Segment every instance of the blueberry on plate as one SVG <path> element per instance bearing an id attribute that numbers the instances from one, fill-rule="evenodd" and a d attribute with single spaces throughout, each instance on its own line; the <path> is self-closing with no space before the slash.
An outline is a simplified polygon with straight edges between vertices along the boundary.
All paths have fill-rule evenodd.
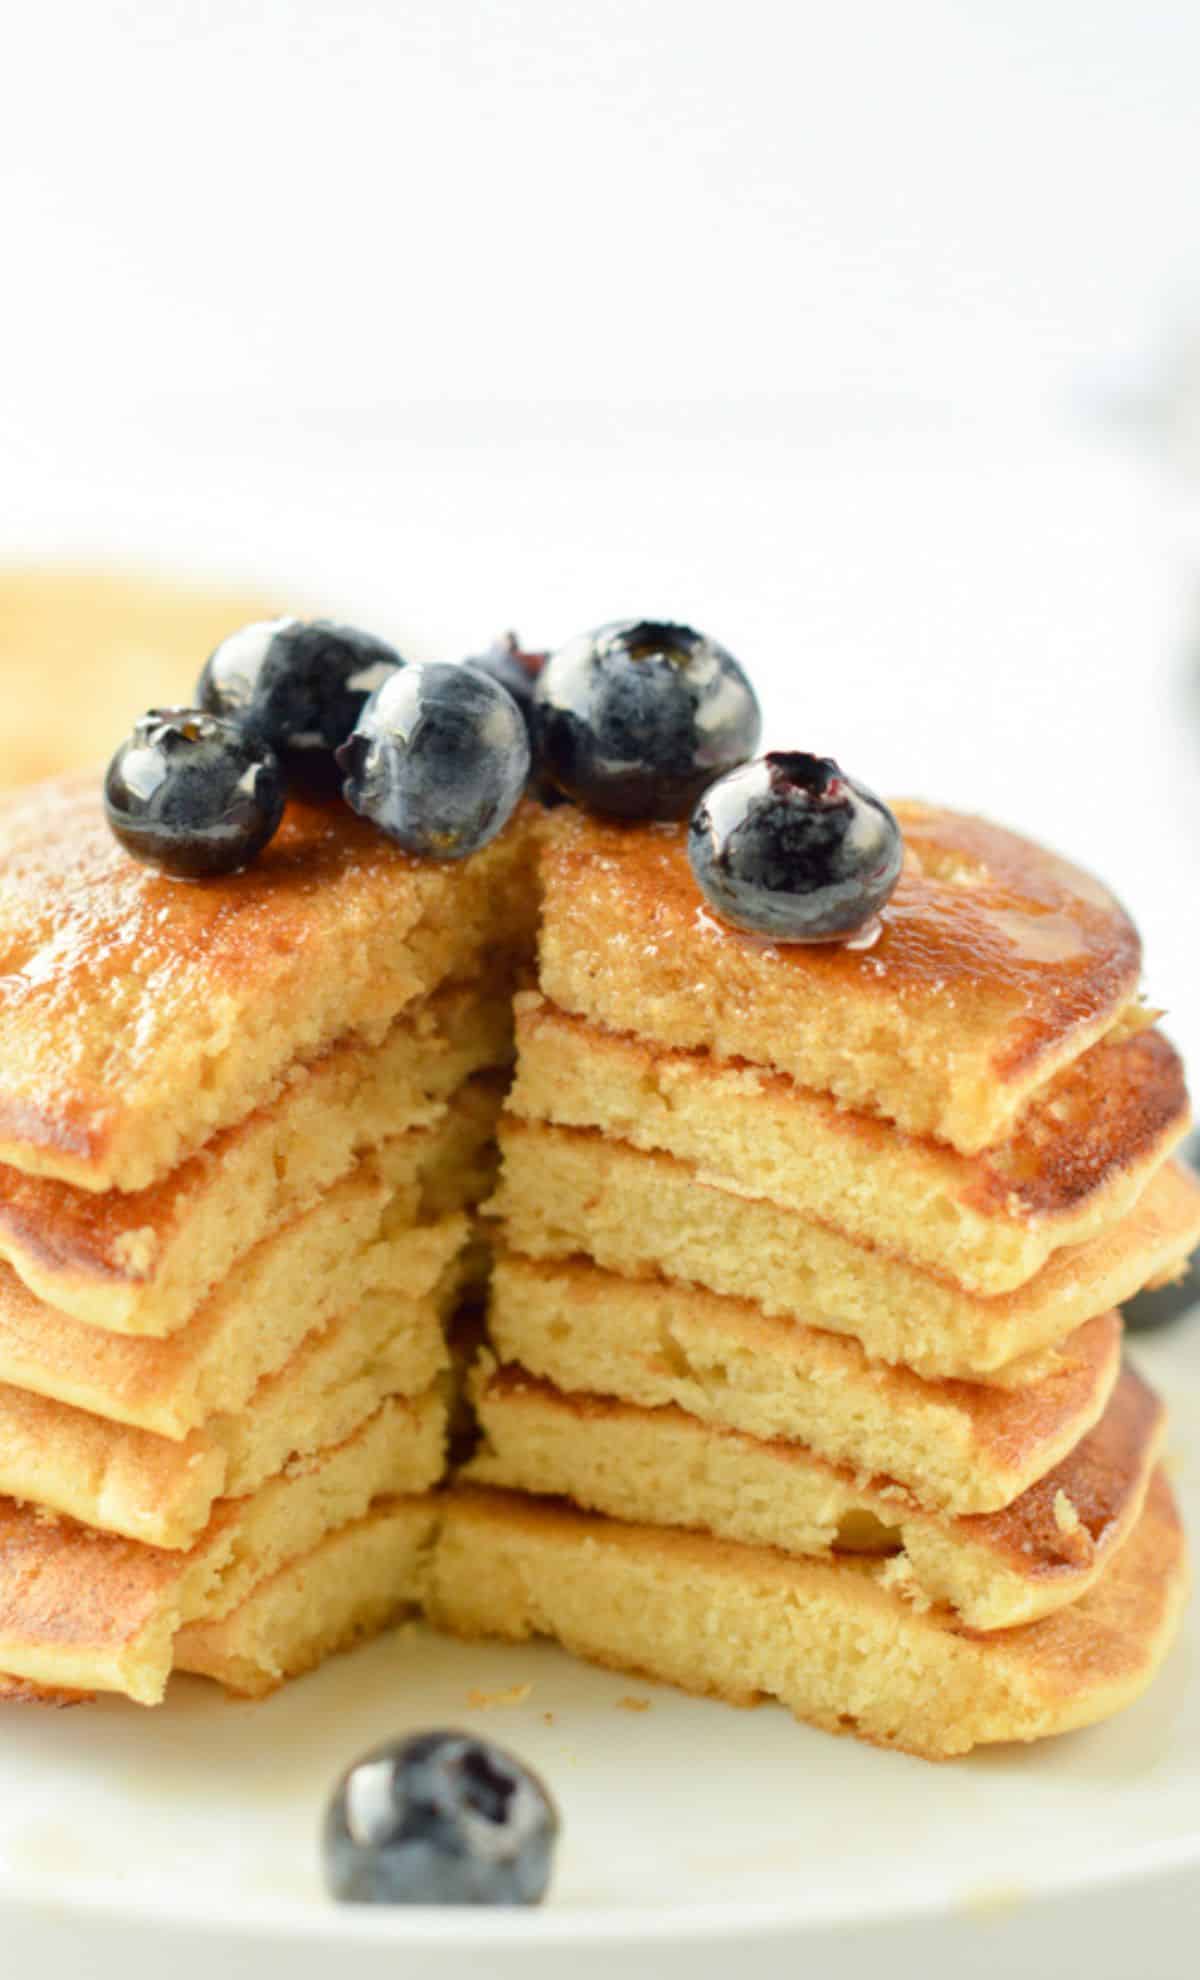
<path id="1" fill-rule="evenodd" d="M 208 659 L 197 688 L 197 703 L 209 712 L 233 720 L 277 752 L 289 776 L 306 785 L 337 787 L 332 752 L 349 736 L 370 695 L 404 662 L 392 646 L 368 633 L 332 622 L 285 617 L 246 625 L 226 638 Z"/>
<path id="2" fill-rule="evenodd" d="M 347 802 L 410 853 L 441 860 L 459 860 L 486 845 L 504 827 L 524 791 L 531 767 L 530 745 L 521 712 L 510 693 L 472 667 L 432 664 L 406 666 L 392 674 L 364 707 L 352 736 L 335 755 L 345 778 L 343 789 Z"/>
<path id="3" fill-rule="evenodd" d="M 179 878 L 200 879 L 233 873 L 249 865 L 276 833 L 285 807 L 285 785 L 278 760 L 269 748 L 236 725 L 200 710 L 167 708 L 143 715 L 111 761 L 104 783 L 105 811 L 113 834 L 132 856 Z"/>
<path id="4" fill-rule="evenodd" d="M 685 625 L 623 620 L 576 639 L 550 657 L 534 691 L 538 755 L 543 771 L 562 792 L 593 811 L 626 819 L 685 818 L 707 785 L 754 754 L 762 722 L 755 693 L 739 663 L 721 646 Z"/>
<path id="5" fill-rule="evenodd" d="M 483 654 L 470 657 L 463 664 L 485 674 L 507 690 L 519 706 L 532 736 L 533 704 L 536 685 L 548 657 L 545 653 L 530 652 L 521 648 L 515 633 L 510 632 L 495 641 Z"/>
<path id="6" fill-rule="evenodd" d="M 849 937 L 863 930 L 890 897 L 901 871 L 904 847 L 898 822 L 880 798 L 844 774 L 834 761 L 806 754 L 776 752 L 743 766 L 710 787 L 696 808 L 689 827 L 688 850 L 693 872 L 705 897 L 725 920 L 737 928 L 781 942 L 817 942 Z"/>
<path id="7" fill-rule="evenodd" d="M 547 1891 L 559 1828 L 558 1809 L 540 1780 L 509 1753 L 467 1734 L 439 1730 L 380 1747 L 364 1756 L 343 1776 L 325 1813 L 322 1864 L 331 1896 L 347 1903 L 402 1905 L 535 1905 Z"/>

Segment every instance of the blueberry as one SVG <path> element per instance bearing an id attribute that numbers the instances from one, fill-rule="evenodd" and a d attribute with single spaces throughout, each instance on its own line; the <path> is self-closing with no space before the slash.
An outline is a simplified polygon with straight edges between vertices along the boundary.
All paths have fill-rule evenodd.
<path id="1" fill-rule="evenodd" d="M 319 620 L 309 622 L 286 617 L 247 625 L 225 639 L 209 657 L 197 687 L 198 705 L 214 714 L 234 720 L 277 752 L 289 776 L 307 785 L 337 785 L 331 752 L 349 736 L 369 696 L 404 662 L 392 646 L 364 631 Z"/>
<path id="2" fill-rule="evenodd" d="M 327 1809 L 323 1835 L 324 1872 L 329 1893 L 340 1901 L 359 1904 L 528 1905 L 539 1903 L 548 1888 L 559 1827 L 557 1808 L 540 1780 L 511 1755 L 468 1734 L 442 1731 L 423 1734 L 369 1752 L 344 1774 Z"/>
<path id="3" fill-rule="evenodd" d="M 630 819 L 685 818 L 708 784 L 754 754 L 762 723 L 756 696 L 742 668 L 721 646 L 685 625 L 624 620 L 578 638 L 549 658 L 534 692 L 539 759 L 547 776 L 565 793 L 593 811 Z"/>
<path id="4" fill-rule="evenodd" d="M 113 758 L 105 778 L 104 796 L 107 818 L 114 835 L 132 856 L 180 878 L 199 879 L 236 872 L 248 865 L 274 836 L 284 812 L 285 786 L 278 759 L 266 745 L 248 736 L 238 725 L 199 710 L 169 708 L 151 711 L 140 719 Z"/>
<path id="5" fill-rule="evenodd" d="M 709 788 L 696 809 L 689 828 L 688 855 L 702 892 L 724 919 L 740 929 L 783 942 L 821 941 L 849 936 L 863 929 L 891 896 L 903 863 L 903 840 L 895 817 L 876 795 L 844 774 L 833 760 L 800 753 L 771 753 L 731 773 Z"/>
<path id="6" fill-rule="evenodd" d="M 514 699 L 491 679 L 469 667 L 437 664 L 407 666 L 391 675 L 364 708 L 352 736 L 335 755 L 345 777 L 344 794 L 348 803 L 412 853 L 442 860 L 460 859 L 484 846 L 503 828 L 519 801 L 530 773 L 531 753 L 524 722 Z"/>
<path id="7" fill-rule="evenodd" d="M 515 634 L 511 632 L 498 639 L 483 654 L 469 658 L 464 664 L 484 673 L 508 691 L 521 709 L 532 739 L 533 704 L 536 685 L 548 657 L 546 653 L 535 653 L 521 649 Z"/>

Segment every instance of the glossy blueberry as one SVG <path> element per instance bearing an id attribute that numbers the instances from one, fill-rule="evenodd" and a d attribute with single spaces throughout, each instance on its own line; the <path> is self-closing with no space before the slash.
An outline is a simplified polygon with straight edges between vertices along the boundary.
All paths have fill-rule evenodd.
<path id="1" fill-rule="evenodd" d="M 439 1730 L 380 1747 L 361 1758 L 341 1780 L 326 1811 L 323 1835 L 324 1874 L 331 1896 L 357 1904 L 532 1905 L 543 1899 L 549 1883 L 559 1827 L 557 1808 L 540 1780 L 509 1753 L 467 1734 Z"/>
<path id="2" fill-rule="evenodd" d="M 880 798 L 844 774 L 833 760 L 797 753 L 771 753 L 725 776 L 705 793 L 691 820 L 687 849 L 702 893 L 724 919 L 740 929 L 781 942 L 810 942 L 849 937 L 865 928 L 890 897 L 900 873 L 904 847 L 896 819 Z"/>
<path id="3" fill-rule="evenodd" d="M 275 753 L 234 724 L 199 710 L 173 708 L 149 711 L 113 757 L 104 782 L 106 817 L 115 836 L 133 857 L 180 878 L 197 879 L 233 873 L 249 865 L 275 834 L 283 814 L 286 788 Z"/>
<path id="4" fill-rule="evenodd" d="M 508 691 L 521 709 L 532 739 L 533 707 L 535 687 L 547 660 L 548 654 L 530 652 L 521 648 L 515 634 L 511 632 L 499 638 L 483 654 L 469 658 L 464 664 L 484 673 Z"/>
<path id="5" fill-rule="evenodd" d="M 742 668 L 720 645 L 688 627 L 669 623 L 622 621 L 580 637 L 550 657 L 534 692 L 538 755 L 544 772 L 561 791 L 595 812 L 631 819 L 685 818 L 708 784 L 754 754 L 762 722 L 756 696 Z"/>
<path id="6" fill-rule="evenodd" d="M 530 772 L 531 752 L 523 719 L 514 699 L 491 679 L 469 667 L 435 664 L 407 666 L 392 674 L 365 706 L 352 736 L 337 753 L 347 802 L 410 852 L 435 859 L 458 860 L 488 843 L 504 826 L 522 795 Z"/>
<path id="7" fill-rule="evenodd" d="M 320 620 L 308 622 L 286 617 L 246 625 L 223 641 L 208 659 L 197 688 L 197 703 L 209 712 L 235 721 L 276 751 L 289 775 L 304 784 L 337 786 L 332 751 L 349 737 L 369 696 L 404 662 L 392 646 L 364 631 Z"/>

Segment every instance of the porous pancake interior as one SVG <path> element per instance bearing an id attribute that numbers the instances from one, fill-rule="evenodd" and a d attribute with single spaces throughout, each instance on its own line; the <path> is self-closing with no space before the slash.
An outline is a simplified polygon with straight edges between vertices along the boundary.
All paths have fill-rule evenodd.
<path id="1" fill-rule="evenodd" d="M 603 1394 L 654 1409 L 671 1403 L 702 1421 L 762 1439 L 801 1441 L 833 1463 L 902 1481 L 923 1503 L 956 1513 L 991 1511 L 1007 1505 L 1064 1457 L 1101 1417 L 1117 1379 L 1120 1356 L 1120 1317 L 1111 1313 L 1089 1322 L 1064 1344 L 1053 1370 L 1038 1383 L 1013 1390 L 956 1382 L 934 1382 L 869 1359 L 856 1340 L 766 1316 L 754 1305 L 665 1281 L 621 1279 L 580 1261 L 537 1262 L 510 1254 L 496 1260 L 489 1325 L 497 1354 L 569 1392 Z"/>
<path id="2" fill-rule="evenodd" d="M 906 864 L 873 946 L 775 944 L 751 940 L 728 929 L 699 899 L 686 855 L 686 827 L 617 827 L 565 808 L 551 819 L 543 862 L 544 910 L 540 947 L 542 989 L 556 1004 L 616 1030 L 770 1068 L 972 1154 L 1004 1135 L 1034 1089 L 1110 1030 L 1136 998 L 1141 956 L 1136 930 L 1112 896 L 1089 876 L 1018 836 L 961 814 L 905 803 L 897 807 L 906 842 Z"/>
<path id="3" fill-rule="evenodd" d="M 390 1291 L 372 1294 L 305 1340 L 281 1370 L 259 1383 L 242 1411 L 212 1418 L 179 1442 L 7 1385 L 0 1385 L 0 1494 L 41 1505 L 100 1531 L 118 1533 L 158 1548 L 190 1547 L 208 1522 L 216 1499 L 250 1494 L 290 1461 L 343 1441 L 391 1395 L 412 1396 L 428 1390 L 448 1368 L 445 1324 L 459 1294 L 464 1260 L 458 1259 L 428 1298 L 410 1300 Z"/>
<path id="4" fill-rule="evenodd" d="M 137 1339 L 86 1327 L 37 1303 L 11 1273 L 0 1272 L 0 1379 L 110 1418 L 181 1440 L 211 1416 L 243 1408 L 261 1380 L 283 1366 L 308 1334 L 358 1305 L 368 1294 L 385 1291 L 422 1300 L 431 1293 L 469 1238 L 469 1222 L 461 1213 L 387 1237 L 382 1230 L 389 1202 L 388 1190 L 369 1167 L 330 1190 L 313 1211 L 248 1254 L 188 1325 L 164 1341 Z"/>
<path id="5" fill-rule="evenodd" d="M 378 1044 L 402 1011 L 446 981 L 478 973 L 489 956 L 524 947 L 534 914 L 531 839 L 537 815 L 524 809 L 495 841 L 467 861 L 437 863 L 413 859 L 348 810 L 290 805 L 278 835 L 251 870 L 205 887 L 182 887 L 127 858 L 108 831 L 95 779 L 62 782 L 0 801 L 0 980 L 0 1161 L 92 1189 L 141 1190 L 168 1173 L 218 1132 L 274 1098 L 289 1069 L 351 1033 Z"/>
<path id="6" fill-rule="evenodd" d="M 197 1545 L 185 1553 L 165 1552 L 57 1520 L 7 1501 L 0 1502 L 0 1556 L 6 1568 L 0 1600 L 0 1667 L 16 1677 L 53 1688 L 121 1691 L 142 1704 L 159 1702 L 171 1667 L 174 1637 L 184 1623 L 222 1616 L 241 1602 L 260 1581 L 309 1552 L 331 1531 L 362 1518 L 376 1499 L 425 1491 L 441 1476 L 446 1418 L 443 1398 L 433 1393 L 419 1400 L 391 1399 L 345 1444 L 291 1465 L 248 1499 L 222 1501 Z"/>
<path id="7" fill-rule="evenodd" d="M 1009 1291 L 1033 1277 L 1057 1248 L 1087 1240 L 1128 1211 L 1190 1123 L 1179 1055 L 1157 1031 L 1127 1033 L 1094 1046 L 1036 1096 L 1007 1139 L 971 1159 L 927 1138 L 917 1138 L 758 1066 L 722 1063 L 701 1052 L 673 1052 L 642 1039 L 603 1030 L 526 993 L 518 999 L 519 1063 L 508 1109 L 526 1119 L 594 1130 L 643 1150 L 660 1150 L 690 1165 L 699 1181 L 791 1208 L 986 1295 Z"/>
<path id="8" fill-rule="evenodd" d="M 860 1553 L 891 1556 L 888 1582 L 917 1606 L 948 1605 L 976 1630 L 1014 1627 L 1080 1599 L 1138 1519 L 1161 1441 L 1162 1407 L 1132 1372 L 1126 1372 L 1100 1423 L 1064 1461 L 1002 1513 L 954 1520 L 931 1513 L 893 1482 L 832 1467 L 801 1445 L 715 1428 L 671 1406 L 650 1411 L 598 1396 L 566 1396 L 515 1367 L 489 1371 L 485 1362 L 474 1377 L 474 1400 L 486 1442 L 463 1474 L 467 1482 L 571 1500 L 581 1508 L 635 1523 L 680 1526 L 796 1554 Z"/>
<path id="9" fill-rule="evenodd" d="M 613 1521 L 517 1495 L 463 1489 L 449 1495 L 434 1563 L 429 1609 L 436 1623 L 464 1636 L 553 1637 L 576 1655 L 746 1705 L 771 1696 L 810 1723 L 932 1758 L 950 1757 L 984 1743 L 1036 1739 L 1091 1723 L 1130 1703 L 1150 1682 L 1171 1640 L 1186 1588 L 1182 1533 L 1169 1488 L 1156 1473 L 1138 1526 L 1088 1594 L 1078 1602 L 1026 1626 L 982 1635 L 938 1611 L 920 1612 L 888 1588 L 886 1562 L 805 1559 L 692 1533 Z"/>
<path id="10" fill-rule="evenodd" d="M 1158 1272 L 1180 1265 L 1200 1239 L 1200 1186 L 1172 1164 L 1160 1171 L 1125 1218 L 1086 1245 L 1055 1253 L 1035 1279 L 1011 1294 L 985 1299 L 794 1212 L 702 1184 L 686 1165 L 668 1156 L 636 1150 L 587 1130 L 558 1128 L 507 1117 L 502 1136 L 504 1167 L 496 1208 L 505 1220 L 508 1243 L 531 1256 L 564 1256 L 583 1251 L 609 1270 L 628 1275 L 659 1274 L 758 1302 L 765 1311 L 855 1335 L 872 1355 L 931 1376 L 1008 1382 L 1028 1380 L 1024 1359 L 1054 1345 L 1094 1314 L 1117 1304 Z"/>
<path id="11" fill-rule="evenodd" d="M 357 1522 L 329 1536 L 318 1548 L 261 1583 L 234 1612 L 216 1622 L 189 1625 L 175 1641 L 176 1669 L 213 1677 L 233 1693 L 258 1698 L 379 1630 L 422 1602 L 439 1510 L 439 1502 L 424 1498 L 382 1504 Z"/>
<path id="12" fill-rule="evenodd" d="M 378 1048 L 352 1040 L 333 1048 L 315 1064 L 294 1068 L 279 1099 L 215 1138 L 162 1182 L 140 1192 L 95 1194 L 9 1168 L 0 1172 L 0 1251 L 38 1298 L 88 1323 L 137 1334 L 165 1335 L 184 1323 L 239 1259 L 267 1235 L 307 1209 L 348 1172 L 359 1153 L 408 1131 L 437 1127 L 464 1081 L 511 1058 L 510 992 L 487 984 L 446 988 L 396 1023 Z M 412 1141 L 413 1152 L 434 1144 Z"/>

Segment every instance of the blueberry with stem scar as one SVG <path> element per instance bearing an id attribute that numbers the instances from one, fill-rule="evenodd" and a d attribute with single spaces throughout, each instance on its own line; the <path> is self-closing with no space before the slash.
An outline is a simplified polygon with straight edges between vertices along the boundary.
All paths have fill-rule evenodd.
<path id="1" fill-rule="evenodd" d="M 786 944 L 846 939 L 862 932 L 887 902 L 899 878 L 904 856 L 899 823 L 880 798 L 844 773 L 833 760 L 800 753 L 775 752 L 743 766 L 709 788 L 693 813 L 688 836 L 689 857 L 699 888 L 721 917 L 738 929 Z"/>

